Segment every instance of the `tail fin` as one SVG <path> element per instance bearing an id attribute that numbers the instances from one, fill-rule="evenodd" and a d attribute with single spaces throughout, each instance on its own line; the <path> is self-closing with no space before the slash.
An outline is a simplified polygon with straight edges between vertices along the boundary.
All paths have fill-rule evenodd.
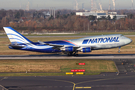
<path id="1" fill-rule="evenodd" d="M 12 44 L 21 44 L 28 43 L 32 43 L 30 40 L 25 37 L 15 30 L 13 28 L 9 27 L 3 27 L 9 39 Z"/>

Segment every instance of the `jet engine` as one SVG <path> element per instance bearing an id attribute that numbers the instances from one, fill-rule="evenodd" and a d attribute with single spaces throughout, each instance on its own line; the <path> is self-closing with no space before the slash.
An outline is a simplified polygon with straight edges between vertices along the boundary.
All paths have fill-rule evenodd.
<path id="1" fill-rule="evenodd" d="M 70 52 L 74 51 L 73 50 L 73 47 L 65 47 L 65 51 Z"/>
<path id="2" fill-rule="evenodd" d="M 86 47 L 88 48 L 82 48 L 81 52 L 82 51 L 84 53 L 91 52 L 91 47 Z"/>
<path id="3" fill-rule="evenodd" d="M 70 46 L 71 47 L 61 47 L 60 50 L 68 52 L 73 52 L 74 50 L 74 48 Z"/>

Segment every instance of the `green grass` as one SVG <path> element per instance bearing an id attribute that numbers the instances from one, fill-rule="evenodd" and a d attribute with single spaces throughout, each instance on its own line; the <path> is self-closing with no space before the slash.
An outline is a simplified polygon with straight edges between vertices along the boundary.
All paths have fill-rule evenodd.
<path id="1" fill-rule="evenodd" d="M 85 70 L 85 75 L 91 75 L 98 74 L 102 72 L 117 72 L 117 70 L 113 61 L 105 60 L 0 60 L 0 76 L 5 76 L 3 75 L 8 76 L 8 75 L 15 76 L 17 75 L 22 76 L 20 75 L 25 76 L 54 76 L 61 75 L 59 76 L 66 75 L 66 72 L 71 72 L 71 69 L 85 69 L 86 71 Z M 76 63 L 81 63 L 79 62 L 86 63 L 86 65 L 76 65 Z M 74 74 L 75 76 L 75 73 Z"/>
<path id="2" fill-rule="evenodd" d="M 61 69 L 62 72 L 70 71 L 72 69 L 85 69 L 87 73 L 88 71 L 89 73 L 92 72 L 117 72 L 116 68 L 114 68 L 114 64 L 115 65 L 113 61 L 103 60 L 78 60 L 76 61 L 74 61 L 70 62 L 70 67 L 67 65 L 62 66 Z M 76 62 L 78 62 L 76 63 L 82 62 L 87 64 L 83 66 L 76 65 L 75 66 Z"/>

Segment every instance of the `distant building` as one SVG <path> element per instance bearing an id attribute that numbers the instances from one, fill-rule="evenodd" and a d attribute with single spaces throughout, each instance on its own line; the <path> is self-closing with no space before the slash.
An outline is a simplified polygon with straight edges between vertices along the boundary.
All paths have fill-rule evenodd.
<path id="1" fill-rule="evenodd" d="M 128 16 L 126 15 L 118 15 L 117 12 L 113 12 L 103 11 L 89 11 L 91 12 L 86 11 L 84 12 L 76 12 L 76 15 L 79 16 L 90 16 L 91 15 L 96 16 L 97 20 L 98 18 L 102 18 L 104 15 L 104 17 L 108 17 L 109 14 L 112 20 L 114 17 L 115 15 L 116 17 L 116 19 L 124 18 Z"/>
<path id="2" fill-rule="evenodd" d="M 48 18 L 52 15 L 48 12 L 43 12 L 43 13 L 46 19 L 47 18 Z"/>

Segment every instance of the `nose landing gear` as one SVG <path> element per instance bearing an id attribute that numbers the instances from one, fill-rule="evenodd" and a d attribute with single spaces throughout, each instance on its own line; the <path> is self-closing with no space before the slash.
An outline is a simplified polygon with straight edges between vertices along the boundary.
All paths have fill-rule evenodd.
<path id="1" fill-rule="evenodd" d="M 121 47 L 118 48 L 118 53 L 120 53 L 120 49 Z"/>

